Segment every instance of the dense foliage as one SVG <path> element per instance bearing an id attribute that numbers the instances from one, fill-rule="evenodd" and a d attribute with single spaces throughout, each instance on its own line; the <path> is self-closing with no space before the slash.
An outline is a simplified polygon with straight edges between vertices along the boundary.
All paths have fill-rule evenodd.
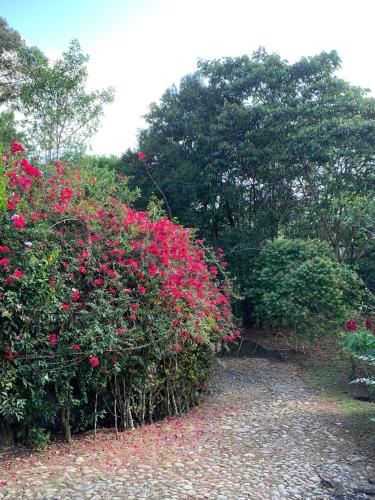
<path id="1" fill-rule="evenodd" d="M 20 83 L 22 82 L 22 73 L 20 69 L 19 52 L 25 45 L 19 33 L 10 27 L 7 22 L 3 17 L 0 17 L 0 105 L 13 101 L 18 98 L 19 94 Z"/>
<path id="2" fill-rule="evenodd" d="M 297 332 L 313 339 L 316 335 L 335 332 L 358 303 L 361 296 L 361 281 L 355 273 L 346 265 L 338 263 L 327 243 L 316 240 L 299 240 L 277 239 L 265 245 L 260 254 L 254 275 L 253 286 L 249 293 L 253 300 L 257 316 L 264 321 L 277 322 L 282 325 L 291 327 Z"/>
<path id="3" fill-rule="evenodd" d="M 180 412 L 196 402 L 207 379 L 216 342 L 231 342 L 238 334 L 234 332 L 229 304 L 230 284 L 221 280 L 227 275 L 221 264 L 222 253 L 206 253 L 201 241 L 195 239 L 192 231 L 176 225 L 155 210 L 149 213 L 132 211 L 127 200 L 132 198 L 125 181 L 104 168 L 78 169 L 57 161 L 53 166 L 34 167 L 24 156 L 21 145 L 13 144 L 11 155 L 5 154 L 0 174 L 0 214 L 1 234 L 0 257 L 0 380 L 0 423 L 3 433 L 16 430 L 19 438 L 32 442 L 41 442 L 46 431 L 63 429 L 68 440 L 72 432 L 95 425 L 99 417 L 108 418 L 112 414 L 116 426 L 127 427 Z"/>

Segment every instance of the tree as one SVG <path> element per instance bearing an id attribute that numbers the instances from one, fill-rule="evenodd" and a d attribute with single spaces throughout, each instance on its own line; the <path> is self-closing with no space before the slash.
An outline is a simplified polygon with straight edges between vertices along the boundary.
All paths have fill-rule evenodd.
<path id="1" fill-rule="evenodd" d="M 24 115 L 30 142 L 34 144 L 36 152 L 43 155 L 45 161 L 56 160 L 67 154 L 82 151 L 87 140 L 97 131 L 103 111 L 103 106 L 112 102 L 114 97 L 114 92 L 112 88 L 99 91 L 87 92 L 85 87 L 88 75 L 86 65 L 89 58 L 81 52 L 81 48 L 77 40 L 73 40 L 62 58 L 51 64 L 39 49 L 22 51 L 22 65 L 26 76 L 26 80 L 21 87 L 20 99 L 21 103 L 20 108 Z"/>
<path id="2" fill-rule="evenodd" d="M 263 239 L 274 239 L 280 235 L 321 238 L 330 243 L 338 259 L 352 263 L 358 260 L 371 243 L 371 220 L 365 213 L 375 195 L 374 169 L 375 149 L 375 101 L 367 96 L 367 91 L 353 86 L 334 75 L 341 62 L 335 51 L 305 58 L 292 64 L 260 48 L 252 57 L 226 58 L 210 61 L 199 61 L 197 72 L 182 78 L 179 88 L 168 88 L 158 104 L 152 104 L 146 118 L 148 127 L 139 133 L 139 147 L 145 154 L 152 177 L 164 192 L 172 211 L 184 224 L 199 228 L 201 234 L 213 244 L 223 246 L 228 252 L 228 259 L 244 283 L 250 280 L 251 260 L 258 255 Z M 122 172 L 133 176 L 133 183 L 139 185 L 144 193 L 143 205 L 156 188 L 133 152 L 126 152 L 119 167 Z"/>
<path id="3" fill-rule="evenodd" d="M 24 42 L 18 32 L 9 27 L 7 21 L 2 17 L 0 17 L 0 105 L 16 100 L 19 94 L 19 88 L 22 77 L 22 72 L 20 67 L 19 52 L 21 48 L 25 46 Z"/>

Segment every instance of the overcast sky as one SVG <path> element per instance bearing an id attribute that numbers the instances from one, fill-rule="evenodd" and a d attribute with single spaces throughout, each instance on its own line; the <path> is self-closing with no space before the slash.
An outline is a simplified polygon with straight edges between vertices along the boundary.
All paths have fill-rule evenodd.
<path id="1" fill-rule="evenodd" d="M 179 81 L 185 74 L 194 71 L 198 57 L 206 59 L 250 54 L 261 45 L 269 52 L 276 52 L 291 62 L 302 57 L 336 49 L 343 61 L 340 75 L 353 84 L 369 88 L 375 96 L 374 38 L 375 0 L 112 0 L 0 0 L 0 15 L 6 18 L 9 24 L 23 35 L 29 44 L 36 45 L 52 57 L 58 55 L 66 48 L 72 38 L 78 38 L 84 51 L 90 55 L 89 72 L 89 85 L 94 88 L 113 86 L 116 90 L 116 100 L 107 108 L 101 129 L 92 141 L 93 152 L 100 154 L 120 154 L 128 148 L 136 145 L 137 130 L 143 126 L 142 118 L 151 102 L 158 100 L 166 88 Z"/>

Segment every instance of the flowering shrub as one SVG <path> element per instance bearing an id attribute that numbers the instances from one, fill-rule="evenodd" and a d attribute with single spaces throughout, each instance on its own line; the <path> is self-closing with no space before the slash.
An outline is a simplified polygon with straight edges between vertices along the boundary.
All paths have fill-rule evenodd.
<path id="1" fill-rule="evenodd" d="M 366 317 L 360 325 L 354 318 L 347 321 L 346 326 L 347 331 L 343 333 L 343 345 L 345 349 L 349 354 L 352 362 L 352 374 L 353 378 L 352 383 L 365 383 L 368 387 L 368 392 L 371 399 L 375 400 L 375 324 L 371 317 Z M 359 367 L 363 376 L 356 377 Z"/>
<path id="2" fill-rule="evenodd" d="M 20 437 L 28 441 L 31 435 L 43 435 L 43 430 L 64 431 L 68 440 L 72 432 L 96 426 L 97 420 L 113 414 L 115 425 L 125 428 L 183 411 L 196 402 L 209 373 L 215 344 L 221 341 L 230 342 L 239 335 L 234 331 L 228 296 L 232 293 L 230 283 L 218 279 L 226 274 L 221 268 L 221 255 L 205 253 L 202 241 L 194 240 L 193 233 L 162 216 L 133 211 L 126 200 L 132 196 L 123 181 L 107 171 L 95 172 L 73 168 L 59 162 L 42 170 L 25 159 L 22 146 L 13 143 L 10 154 L 4 154 L 0 170 L 0 326 L 2 334 L 0 340 L 0 431 L 16 429 Z"/>
<path id="3" fill-rule="evenodd" d="M 335 258 L 328 244 L 317 240 L 283 239 L 278 239 L 266 244 L 260 253 L 254 278 L 253 286 L 250 293 L 255 307 L 255 311 L 259 319 L 281 323 L 292 328 L 299 334 L 311 339 L 317 336 L 336 332 L 363 296 L 361 279 L 349 267 L 339 263 Z"/>

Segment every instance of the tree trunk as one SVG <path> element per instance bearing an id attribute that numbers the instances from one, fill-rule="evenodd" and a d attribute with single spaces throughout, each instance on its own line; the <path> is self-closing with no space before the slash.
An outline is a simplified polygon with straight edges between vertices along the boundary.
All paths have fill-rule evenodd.
<path id="1" fill-rule="evenodd" d="M 6 419 L 0 419 L 0 449 L 14 445 L 14 435 L 12 427 L 10 421 Z"/>
<path id="2" fill-rule="evenodd" d="M 71 443 L 71 434 L 70 421 L 69 423 L 70 417 L 70 410 L 67 408 L 63 408 L 61 411 L 61 421 L 67 443 Z"/>

